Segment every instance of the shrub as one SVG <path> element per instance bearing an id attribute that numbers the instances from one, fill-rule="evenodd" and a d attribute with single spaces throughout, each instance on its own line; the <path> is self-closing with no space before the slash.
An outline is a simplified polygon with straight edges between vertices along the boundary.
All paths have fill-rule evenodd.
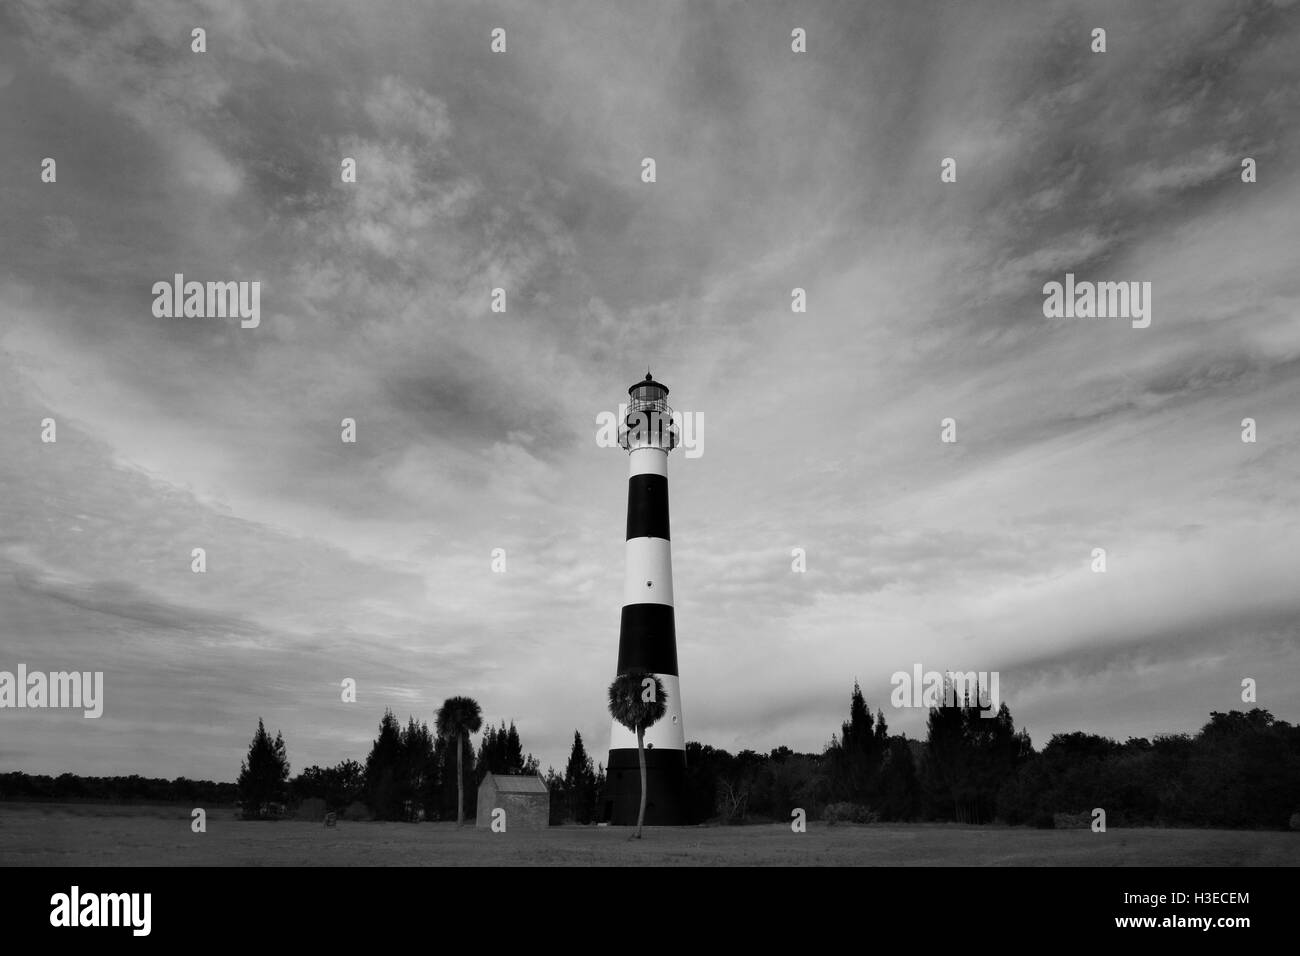
<path id="1" fill-rule="evenodd" d="M 1290 815 L 1289 824 L 1290 829 L 1296 831 L 1300 831 L 1300 810 Z"/>
<path id="2" fill-rule="evenodd" d="M 1053 816 L 1054 829 L 1089 829 L 1092 821 L 1092 816 L 1090 812 L 1072 813 L 1057 812 Z"/>
<path id="3" fill-rule="evenodd" d="M 243 802 L 239 804 L 240 818 L 244 820 L 279 820 L 284 818 L 286 809 L 285 804 L 277 802 Z"/>
<path id="4" fill-rule="evenodd" d="M 842 823 L 872 824 L 878 822 L 878 814 L 866 805 L 848 802 L 830 803 L 825 809 L 823 819 L 830 825 Z"/>
<path id="5" fill-rule="evenodd" d="M 323 799 L 316 797 L 309 797 L 302 801 L 293 815 L 298 819 L 313 822 L 319 822 L 323 821 L 327 812 L 327 806 Z"/>
<path id="6" fill-rule="evenodd" d="M 339 815 L 345 819 L 355 821 L 367 821 L 371 819 L 371 814 L 369 808 L 363 803 L 359 801 L 354 801 Z"/>

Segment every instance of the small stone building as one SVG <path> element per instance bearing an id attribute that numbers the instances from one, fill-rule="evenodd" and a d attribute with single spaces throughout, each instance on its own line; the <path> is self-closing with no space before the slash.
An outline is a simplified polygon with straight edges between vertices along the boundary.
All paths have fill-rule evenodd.
<path id="1" fill-rule="evenodd" d="M 538 775 L 499 775 L 488 772 L 479 787 L 477 803 L 477 828 L 491 828 L 493 810 L 499 808 L 505 811 L 505 820 L 507 832 L 514 829 L 535 829 L 550 826 L 550 795 L 545 781 Z"/>

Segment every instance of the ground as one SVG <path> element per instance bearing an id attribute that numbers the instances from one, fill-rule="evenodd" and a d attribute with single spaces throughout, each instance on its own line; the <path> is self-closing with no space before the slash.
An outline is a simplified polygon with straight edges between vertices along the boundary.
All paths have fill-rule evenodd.
<path id="1" fill-rule="evenodd" d="M 1049 830 L 933 824 L 867 826 L 810 824 L 806 833 L 794 834 L 788 824 L 648 829 L 641 841 L 629 841 L 630 829 L 603 827 L 555 827 L 540 831 L 510 830 L 502 834 L 444 823 L 370 823 L 341 821 L 336 828 L 301 821 L 243 822 L 225 807 L 207 813 L 207 833 L 192 833 L 189 808 L 168 807 L 0 803 L 0 865 L 195 865 L 719 865 L 948 865 L 1111 866 L 1296 865 L 1300 857 L 1300 833 L 1178 829 Z"/>

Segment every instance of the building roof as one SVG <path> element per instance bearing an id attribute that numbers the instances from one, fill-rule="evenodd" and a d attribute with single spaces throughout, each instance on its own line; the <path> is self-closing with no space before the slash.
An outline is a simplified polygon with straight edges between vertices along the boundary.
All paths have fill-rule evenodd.
<path id="1" fill-rule="evenodd" d="M 545 781 L 538 775 L 520 775 L 494 774 L 489 772 L 484 779 L 485 784 L 491 781 L 498 791 L 502 793 L 526 793 L 547 794 L 548 790 Z"/>
<path id="2" fill-rule="evenodd" d="M 647 386 L 651 386 L 657 388 L 662 389 L 665 396 L 669 393 L 669 389 L 663 384 L 653 380 L 651 373 L 648 371 L 644 380 L 637 382 L 628 388 L 629 395 L 637 389 Z"/>

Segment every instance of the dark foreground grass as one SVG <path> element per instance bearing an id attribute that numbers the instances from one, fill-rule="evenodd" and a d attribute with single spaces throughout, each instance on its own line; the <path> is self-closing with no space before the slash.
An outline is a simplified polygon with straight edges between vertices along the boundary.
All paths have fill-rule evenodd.
<path id="1" fill-rule="evenodd" d="M 191 833 L 189 810 L 170 807 L 0 803 L 0 865 L 145 865 L 180 866 L 307 865 L 330 866 L 375 865 L 647 865 L 1118 866 L 1297 865 L 1300 861 L 1300 833 L 1177 829 L 1113 829 L 1103 835 L 1086 830 L 1048 830 L 932 824 L 907 824 L 862 826 L 810 824 L 806 833 L 794 834 L 788 825 L 646 829 L 643 840 L 629 842 L 630 829 L 603 827 L 556 827 L 541 831 L 509 830 L 502 834 L 444 823 L 421 824 L 340 822 L 335 829 L 300 821 L 243 822 L 225 807 L 208 813 L 206 834 Z"/>

